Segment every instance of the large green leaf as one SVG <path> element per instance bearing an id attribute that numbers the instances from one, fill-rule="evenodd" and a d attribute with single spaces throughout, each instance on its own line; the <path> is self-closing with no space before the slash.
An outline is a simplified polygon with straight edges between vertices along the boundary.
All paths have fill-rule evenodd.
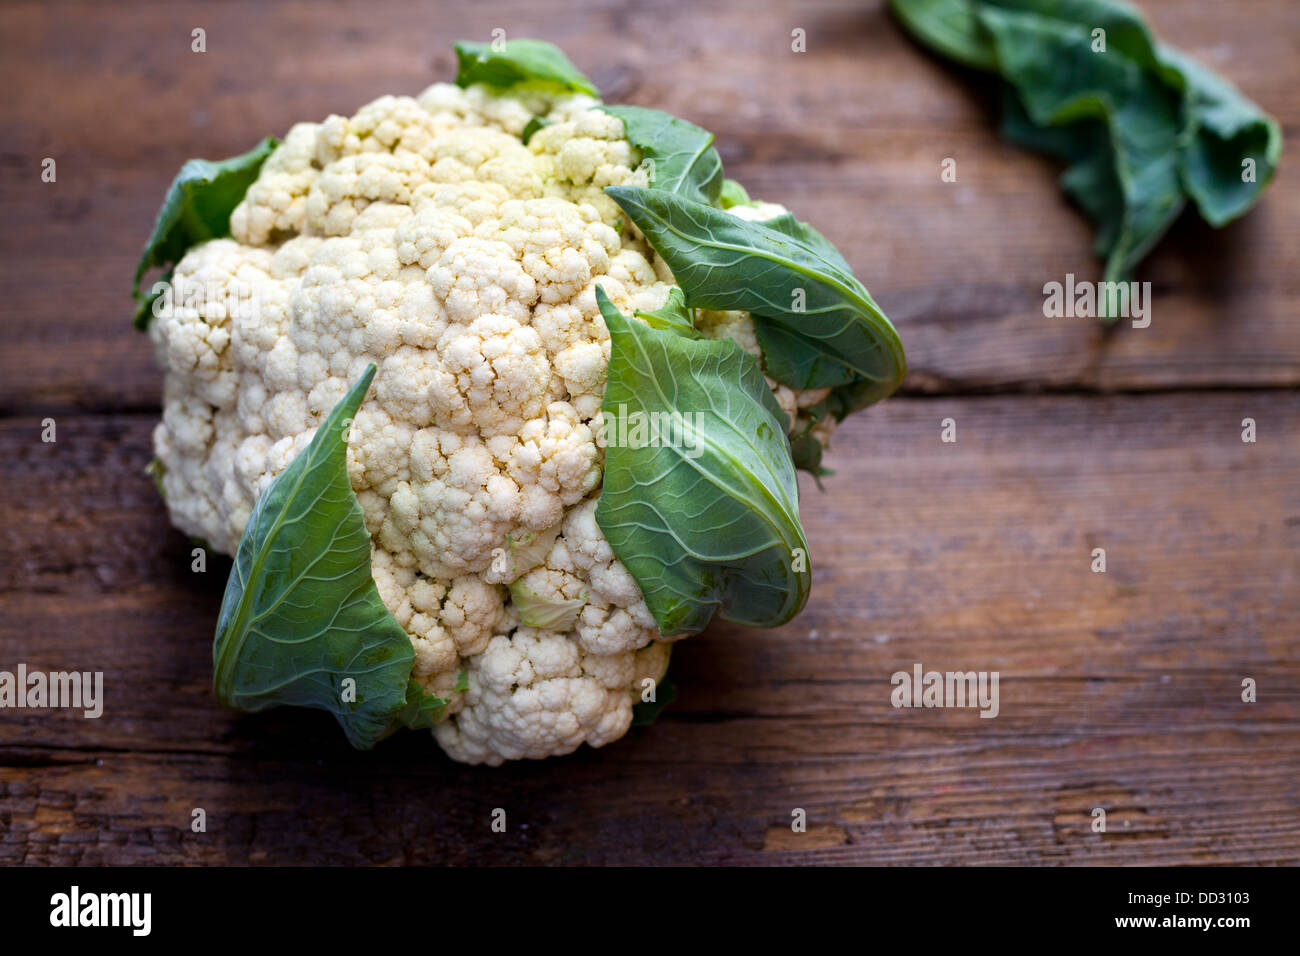
<path id="1" fill-rule="evenodd" d="M 1213 226 L 1219 227 L 1245 213 L 1272 178 L 1281 156 L 1282 136 L 1280 125 L 1225 80 L 1176 50 L 1163 46 L 1159 52 L 1163 62 L 1182 79 L 1191 135 L 1187 136 L 1181 167 L 1186 188 L 1203 218 Z M 1253 179 L 1242 176 L 1244 160 L 1253 160 L 1256 169 Z"/>
<path id="2" fill-rule="evenodd" d="M 1017 142 L 1059 155 L 1068 165 L 1060 183 L 1098 226 L 1096 252 L 1106 259 L 1105 281 L 1126 281 L 1191 199 L 1208 222 L 1218 227 L 1247 211 L 1270 180 L 1280 157 L 1282 139 L 1279 125 L 1229 83 L 1176 50 L 1159 44 L 1136 8 L 1116 0 L 890 0 L 898 20 L 924 44 L 959 62 L 1001 74 L 1011 90 L 1002 131 Z M 1243 167 L 1253 164 L 1254 178 L 1243 174 Z"/>
<path id="3" fill-rule="evenodd" d="M 890 0 L 890 5 L 895 15 L 911 33 L 938 53 L 963 64 L 985 70 L 995 70 L 997 66 L 995 52 L 988 38 L 980 28 L 975 15 L 975 4 L 968 0 Z"/>
<path id="4" fill-rule="evenodd" d="M 714 205 L 719 203 L 724 180 L 721 160 L 713 144 L 713 134 L 693 124 L 662 111 L 635 106 L 615 106 L 605 105 L 600 108 L 621 119 L 625 128 L 625 138 L 641 151 L 644 158 L 652 163 L 651 187 L 698 202 Z"/>
<path id="5" fill-rule="evenodd" d="M 854 402 L 846 412 L 886 397 L 899 385 L 905 372 L 904 353 L 896 331 L 838 253 L 822 235 L 787 215 L 767 223 L 745 221 L 727 212 L 659 190 L 609 186 L 605 190 L 631 218 L 670 267 L 691 308 L 749 311 L 753 316 L 768 375 L 798 389 L 838 386 L 852 391 Z"/>
<path id="6" fill-rule="evenodd" d="M 733 342 L 694 339 L 672 330 L 658 330 L 624 317 L 598 288 L 597 299 L 611 337 L 611 355 L 602 407 L 606 422 L 605 479 L 595 515 L 614 552 L 637 581 L 662 635 L 702 631 L 714 614 L 750 626 L 775 626 L 790 620 L 805 604 L 810 586 L 806 541 L 798 518 L 797 485 L 786 432 L 789 421 L 774 400 L 755 359 Z M 673 422 L 672 426 L 637 436 L 636 423 Z"/>
<path id="7" fill-rule="evenodd" d="M 323 709 L 335 715 L 353 746 L 365 750 L 400 726 L 429 727 L 442 715 L 446 702 L 425 693 L 411 677 L 414 654 L 409 637 L 384 606 L 370 572 L 371 539 L 347 473 L 347 430 L 376 373 L 373 363 L 321 425 L 311 442 L 260 496 L 243 533 L 226 588 L 213 647 L 215 694 L 225 705 L 251 712 L 282 705 Z"/>
<path id="8" fill-rule="evenodd" d="M 1068 164 L 1060 179 L 1060 185 L 1098 226 L 1094 249 L 1097 256 L 1106 259 L 1118 240 L 1124 221 L 1125 195 L 1116 175 L 1109 133 L 1104 123 L 1099 121 L 1081 121 L 1067 126 L 1038 126 L 1028 115 L 1013 88 L 1008 85 L 1005 91 L 1001 133 L 1010 140 L 1028 148 L 1056 155 Z"/>
<path id="9" fill-rule="evenodd" d="M 278 144 L 278 140 L 268 136 L 249 152 L 223 161 L 192 159 L 185 163 L 171 184 L 156 218 L 152 233 L 144 248 L 134 276 L 133 295 L 140 304 L 135 319 L 136 328 L 144 330 L 152 316 L 152 305 L 156 295 L 142 295 L 139 286 L 144 275 L 150 267 L 175 265 L 191 247 L 206 240 L 228 236 L 230 216 L 257 177 L 262 165 Z M 168 282 L 171 274 L 169 270 L 163 278 Z"/>
<path id="10" fill-rule="evenodd" d="M 455 82 L 461 87 L 481 83 L 500 88 L 508 88 L 524 81 L 539 81 L 554 84 L 568 90 L 598 96 L 598 91 L 594 84 L 576 68 L 559 48 L 550 43 L 535 39 L 522 38 L 489 43 L 461 41 L 454 45 L 458 60 L 458 70 Z"/>
<path id="11" fill-rule="evenodd" d="M 1124 200 L 1119 224 L 1101 223 L 1116 233 L 1108 251 L 1104 280 L 1124 281 L 1182 211 L 1184 200 L 1179 171 L 1179 139 L 1182 126 L 1179 97 L 1145 71 L 1139 60 L 1127 58 L 1109 36 L 1106 54 L 1093 52 L 1092 24 L 1066 22 L 990 6 L 978 12 L 980 21 L 993 37 L 1002 74 L 1014 85 L 1029 116 L 1039 125 L 1058 125 L 1096 119 L 1104 123 L 1109 133 L 1114 173 Z"/>

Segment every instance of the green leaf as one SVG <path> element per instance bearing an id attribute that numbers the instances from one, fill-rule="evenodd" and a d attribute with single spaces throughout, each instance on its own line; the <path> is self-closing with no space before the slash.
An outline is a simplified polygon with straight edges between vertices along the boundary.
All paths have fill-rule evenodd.
<path id="1" fill-rule="evenodd" d="M 562 525 L 558 524 L 542 532 L 525 531 L 517 537 L 507 533 L 510 563 L 509 572 L 503 576 L 505 580 L 512 581 L 533 569 L 543 564 L 562 529 Z"/>
<path id="2" fill-rule="evenodd" d="M 975 16 L 975 5 L 969 0 L 890 0 L 890 9 L 911 34 L 942 55 L 966 65 L 985 70 L 996 70 L 996 58 L 992 45 L 980 27 Z"/>
<path id="3" fill-rule="evenodd" d="M 771 394 L 755 359 L 733 342 L 693 339 L 672 330 L 657 330 L 622 315 L 598 287 L 597 300 L 611 337 L 611 355 L 602 407 L 607 429 L 604 481 L 596 512 L 597 522 L 613 550 L 638 583 L 663 636 L 702 631 L 714 614 L 750 626 L 776 626 L 793 618 L 806 601 L 812 577 L 807 569 L 807 543 L 797 515 L 797 483 L 785 433 L 789 422 Z M 659 440 L 637 436 L 635 422 L 659 424 Z M 624 437 L 609 431 L 618 420 Z"/>
<path id="4" fill-rule="evenodd" d="M 541 40 L 522 38 L 499 43 L 479 43 L 463 41 L 454 44 L 458 60 L 458 70 L 455 82 L 462 87 L 480 83 L 499 88 L 508 88 L 525 81 L 539 81 L 556 85 L 566 90 L 598 96 L 599 92 L 592 82 L 578 70 L 558 47 Z"/>
<path id="5" fill-rule="evenodd" d="M 1226 81 L 1180 52 L 1158 43 L 1137 9 L 1115 0 L 890 0 L 899 21 L 923 43 L 956 61 L 1001 74 L 1010 89 L 1002 132 L 1023 145 L 1053 153 L 1068 162 L 1060 184 L 1099 226 L 1094 250 L 1106 260 L 1104 281 L 1126 281 L 1191 199 L 1207 222 L 1218 227 L 1247 211 L 1271 179 L 1280 157 L 1282 141 L 1279 125 Z M 1242 174 L 1247 163 L 1254 163 L 1254 179 Z"/>
<path id="6" fill-rule="evenodd" d="M 1174 49 L 1161 47 L 1159 53 L 1163 63 L 1175 71 L 1183 83 L 1185 103 L 1192 131 L 1183 154 L 1181 167 L 1185 186 L 1203 218 L 1213 226 L 1220 227 L 1247 212 L 1274 175 L 1282 151 L 1282 134 L 1279 124 L 1225 80 Z M 1254 182 L 1243 179 L 1243 161 L 1250 159 L 1256 164 Z"/>
<path id="7" fill-rule="evenodd" d="M 759 205 L 751 199 L 743 186 L 737 181 L 727 178 L 723 182 L 719 198 L 719 203 L 723 209 L 729 209 L 738 206 L 746 206 L 753 207 Z"/>
<path id="8" fill-rule="evenodd" d="M 793 460 L 796 468 L 810 473 L 817 481 L 818 487 L 822 488 L 820 478 L 833 474 L 830 469 L 824 468 L 821 463 L 824 449 L 820 441 L 812 434 L 812 428 L 830 415 L 837 415 L 841 420 L 847 413 L 838 408 L 837 396 L 833 395 L 803 411 L 808 419 L 807 423 L 790 436 Z"/>
<path id="9" fill-rule="evenodd" d="M 151 478 L 160 497 L 165 500 L 166 494 L 163 481 L 166 471 L 165 465 L 155 456 L 146 468 L 145 473 Z"/>
<path id="10" fill-rule="evenodd" d="M 249 152 L 223 161 L 192 159 L 184 164 L 170 186 L 138 264 L 133 283 L 133 296 L 141 303 L 134 321 L 136 328 L 144 330 L 152 316 L 152 303 L 158 294 L 141 295 L 140 284 L 148 268 L 176 264 L 191 247 L 207 240 L 228 236 L 230 216 L 257 177 L 262 165 L 280 142 L 268 136 Z M 170 270 L 163 280 L 170 280 Z"/>
<path id="11" fill-rule="evenodd" d="M 323 709 L 335 715 L 354 748 L 367 749 L 400 726 L 429 727 L 439 718 L 446 701 L 425 693 L 411 677 L 414 654 L 409 637 L 384 606 L 370 572 L 371 539 L 347 475 L 346 432 L 376 373 L 373 363 L 324 421 L 311 442 L 259 497 L 241 538 L 222 604 L 213 647 L 215 696 L 225 705 L 250 712 L 281 705 Z M 348 679 L 354 682 L 355 700 L 344 700 Z"/>
<path id="12" fill-rule="evenodd" d="M 414 678 L 408 678 L 403 703 L 399 710 L 388 718 L 378 737 L 372 740 L 360 732 L 368 729 L 369 724 L 349 724 L 340 719 L 352 745 L 360 749 L 367 749 L 380 739 L 387 736 L 400 727 L 411 729 L 429 729 L 442 722 L 448 701 L 435 695 L 428 694 Z M 348 732 L 350 727 L 355 728 L 357 733 Z"/>
<path id="13" fill-rule="evenodd" d="M 1008 85 L 1005 94 L 1001 132 L 1005 137 L 1025 147 L 1057 156 L 1069 164 L 1060 178 L 1060 185 L 1097 225 L 1098 230 L 1094 246 L 1095 254 L 1104 260 L 1115 246 L 1124 223 L 1125 195 L 1116 174 L 1109 134 L 1103 122 L 1082 121 L 1066 126 L 1039 126 L 1028 116 L 1013 89 Z"/>
<path id="14" fill-rule="evenodd" d="M 539 130 L 551 125 L 555 122 L 543 116 L 538 115 L 531 118 L 522 131 L 521 138 L 524 145 L 528 144 L 534 134 Z"/>
<path id="15" fill-rule="evenodd" d="M 166 286 L 170 285 L 175 268 L 168 268 L 153 285 L 147 293 L 134 295 L 138 303 L 137 309 L 133 319 L 133 325 L 137 330 L 142 331 L 146 330 L 153 316 L 154 303 L 162 296 Z"/>
<path id="16" fill-rule="evenodd" d="M 625 138 L 641 151 L 644 158 L 652 163 L 651 188 L 681 196 L 692 201 L 714 205 L 718 203 L 723 184 L 722 161 L 713 145 L 713 134 L 688 122 L 661 111 L 635 106 L 604 106 L 599 107 L 622 120 L 625 128 Z"/>
<path id="17" fill-rule="evenodd" d="M 781 233 L 800 243 L 805 244 L 818 255 L 845 272 L 852 274 L 852 268 L 835 246 L 810 224 L 797 220 L 791 213 L 787 212 L 761 222 L 764 227 Z"/>
<path id="18" fill-rule="evenodd" d="M 823 447 L 820 441 L 808 431 L 804 430 L 791 438 L 792 458 L 796 468 L 807 472 L 812 475 L 819 488 L 824 491 L 820 478 L 833 474 L 833 471 L 822 466 Z"/>
<path id="19" fill-rule="evenodd" d="M 672 287 L 663 306 L 652 312 L 638 310 L 635 314 L 653 328 L 660 330 L 672 330 L 693 337 L 700 337 L 694 326 L 694 310 L 686 306 L 684 296 L 680 288 Z"/>
<path id="20" fill-rule="evenodd" d="M 565 632 L 572 628 L 587 601 L 585 594 L 577 599 L 555 599 L 544 597 L 528 586 L 522 578 L 511 583 L 509 587 L 513 603 L 523 624 L 543 630 Z"/>
<path id="21" fill-rule="evenodd" d="M 632 707 L 633 714 L 631 726 L 635 727 L 651 725 L 667 706 L 675 701 L 677 696 L 675 685 L 665 674 L 656 682 L 655 691 L 655 700 L 647 702 L 638 700 Z"/>
<path id="22" fill-rule="evenodd" d="M 637 225 L 658 254 L 666 261 L 691 308 L 749 311 L 753 317 L 768 374 L 796 389 L 841 386 L 852 399 L 850 411 L 886 397 L 900 384 L 905 372 L 905 357 L 896 331 L 842 258 L 820 234 L 788 215 L 765 223 L 747 222 L 725 211 L 657 190 L 610 186 L 605 190 Z"/>
<path id="23" fill-rule="evenodd" d="M 1184 202 L 1178 162 L 1182 126 L 1178 97 L 1144 71 L 1141 60 L 1128 58 L 1109 38 L 1106 54 L 1094 53 L 1091 23 L 1071 23 L 987 6 L 976 14 L 995 44 L 1000 70 L 1016 89 L 1027 114 L 1036 124 L 1054 126 L 1086 120 L 1100 120 L 1108 130 L 1115 178 L 1123 198 L 1120 223 L 1102 223 L 1114 232 L 1113 242 L 1109 240 L 1104 281 L 1125 281 L 1181 212 Z M 1147 48 L 1138 46 L 1140 55 L 1147 56 Z M 1085 187 L 1075 183 L 1075 196 Z M 1084 166 L 1095 176 L 1096 166 Z"/>

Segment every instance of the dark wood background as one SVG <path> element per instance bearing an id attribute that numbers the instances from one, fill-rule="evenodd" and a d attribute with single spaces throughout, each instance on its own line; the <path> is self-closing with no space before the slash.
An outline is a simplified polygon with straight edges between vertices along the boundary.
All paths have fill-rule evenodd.
<path id="1" fill-rule="evenodd" d="M 1052 163 L 998 141 L 992 88 L 925 55 L 902 35 L 876 0 L 779 4 L 662 2 L 464 3 L 288 0 L 281 2 L 6 3 L 0 14 L 0 209 L 0 666 L 105 671 L 104 718 L 0 712 L 0 863 L 1293 863 L 1300 859 L 1300 170 L 1294 134 L 1278 178 L 1251 215 L 1218 233 L 1187 216 L 1142 270 L 1156 289 L 1152 325 L 1144 330 L 1041 316 L 1042 284 L 1070 272 L 1096 279 L 1089 226 L 1059 195 Z M 226 566 L 190 573 L 188 541 L 170 528 L 144 469 L 161 389 L 146 340 L 129 328 L 128 278 L 165 186 L 184 158 L 237 154 L 263 135 L 452 76 L 454 39 L 487 37 L 494 26 L 559 42 L 611 99 L 665 108 L 714 130 L 728 171 L 760 196 L 785 203 L 836 241 L 901 331 L 912 369 L 903 392 L 838 433 L 825 494 L 805 486 L 804 520 L 814 553 L 815 597 L 798 621 L 770 633 L 722 625 L 677 647 L 672 671 L 681 697 L 654 725 L 602 750 L 493 770 L 451 764 L 424 735 L 406 734 L 365 755 L 349 751 L 329 717 L 311 713 L 232 714 L 210 697 L 210 643 Z M 1225 73 L 1292 131 L 1300 126 L 1300 8 L 1291 0 L 1143 2 L 1161 36 Z M 939 670 L 999 670 L 1002 714 L 890 708 L 890 674 L 918 662 Z M 1090 832 L 1092 807 L 1109 811 L 1108 833 Z M 1108 573 L 1090 573 L 1092 548 L 1106 548 Z M 41 158 L 57 159 L 57 183 L 40 182 Z M 207 53 L 190 53 L 192 28 L 207 30 Z M 1258 703 L 1240 701 L 1242 678 L 1258 681 Z M 940 443 L 944 417 L 957 420 L 958 443 Z M 791 29 L 807 30 L 807 53 L 790 52 Z M 40 442 L 41 419 L 57 420 L 57 443 Z M 940 182 L 940 162 L 957 159 L 958 182 Z M 1257 420 L 1258 443 L 1240 441 L 1244 417 Z M 807 810 L 808 833 L 791 832 L 792 809 Z M 207 810 L 207 833 L 190 832 L 194 807 Z M 507 833 L 489 828 L 496 807 L 507 810 Z"/>

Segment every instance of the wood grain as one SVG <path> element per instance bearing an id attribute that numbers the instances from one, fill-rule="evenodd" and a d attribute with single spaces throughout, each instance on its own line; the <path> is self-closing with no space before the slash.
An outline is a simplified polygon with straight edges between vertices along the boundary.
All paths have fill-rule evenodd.
<path id="1" fill-rule="evenodd" d="M 1287 159 L 1258 209 L 1222 232 L 1184 220 L 1142 270 L 1157 291 L 1151 328 L 1102 330 L 1087 321 L 1042 318 L 1041 284 L 1069 272 L 1096 277 L 1089 227 L 1057 192 L 1051 163 L 998 141 L 989 86 L 918 51 L 874 2 L 690 4 L 681 0 L 480 5 L 236 0 L 228 3 L 7 3 L 0 26 L 5 144 L 0 150 L 0 262 L 0 667 L 104 670 L 107 700 L 101 720 L 27 711 L 0 711 L 0 863 L 876 864 L 1029 863 L 1300 863 L 1300 542 L 1300 174 Z M 128 329 L 127 279 L 167 181 L 187 156 L 235 154 L 266 133 L 451 76 L 453 38 L 487 36 L 494 26 L 556 40 L 612 99 L 663 107 L 715 130 L 728 172 L 834 238 L 901 330 L 912 369 L 903 395 L 847 423 L 836 437 L 825 494 L 806 483 L 802 505 L 814 561 L 814 601 L 796 622 L 771 632 L 721 625 L 678 646 L 672 667 L 680 698 L 655 724 L 599 751 L 493 770 L 454 765 L 423 734 L 405 734 L 364 755 L 349 750 L 328 716 L 298 712 L 234 715 L 210 696 L 210 641 L 227 565 L 192 573 L 189 541 L 172 529 L 145 474 L 161 385 L 145 340 Z M 1144 2 L 1161 35 L 1222 71 L 1290 128 L 1300 122 L 1299 26 L 1291 0 Z M 892 708 L 890 675 L 920 662 L 928 669 L 999 671 L 1002 712 Z M 188 52 L 192 27 L 208 30 L 208 54 Z M 939 182 L 940 160 L 958 159 L 958 183 Z M 58 159 L 58 183 L 39 182 L 44 156 Z M 789 52 L 792 28 L 808 30 L 808 53 Z M 1091 833 L 1092 808 L 1108 810 L 1108 833 Z M 57 419 L 58 442 L 39 440 L 44 417 Z M 190 831 L 193 808 L 207 810 L 207 833 Z M 957 422 L 957 443 L 940 441 L 941 419 Z M 1106 548 L 1107 573 L 1088 570 L 1096 547 Z M 1240 441 L 1245 417 L 1257 420 L 1258 442 Z M 1257 703 L 1241 702 L 1244 677 L 1259 686 Z M 496 807 L 507 810 L 507 833 L 489 828 Z M 791 831 L 794 809 L 807 811 L 807 833 Z"/>
<path id="2" fill-rule="evenodd" d="M 1287 162 L 1256 210 L 1223 231 L 1214 231 L 1189 215 L 1142 270 L 1155 292 L 1152 327 L 1107 333 L 1088 320 L 1043 318 L 1041 286 L 1070 272 L 1096 279 L 1089 224 L 1060 196 L 1052 162 L 999 141 L 990 83 L 925 55 L 900 32 L 876 1 L 754 6 L 734 0 L 706 6 L 675 2 L 467 6 L 407 2 L 330 4 L 328 17 L 307 0 L 272 3 L 9 3 L 0 32 L 0 80 L 20 93 L 0 106 L 7 134 L 0 160 L 0 198 L 10 225 L 0 236 L 0 321 L 8 332 L 0 361 L 0 412 L 137 409 L 155 405 L 161 383 L 146 345 L 128 330 L 127 282 L 167 182 L 187 156 L 230 156 L 300 120 L 353 110 L 383 93 L 417 91 L 454 73 L 450 42 L 460 36 L 487 36 L 495 25 L 519 35 L 543 34 L 563 45 L 612 100 L 657 105 L 713 129 L 730 174 L 815 223 L 840 246 L 900 330 L 911 361 L 910 391 L 1164 388 L 1300 385 L 1300 338 L 1293 333 L 1300 302 L 1300 166 Z M 1290 128 L 1300 121 L 1300 58 L 1294 57 L 1295 9 L 1291 0 L 1254 0 L 1240 17 L 1207 0 L 1148 4 L 1166 38 L 1222 70 Z M 208 53 L 190 53 L 190 29 L 207 29 Z M 41 158 L 58 160 L 58 182 L 40 182 Z M 940 162 L 957 159 L 958 182 L 940 182 Z M 790 31 L 807 30 L 808 52 L 790 52 Z"/>
<path id="3" fill-rule="evenodd" d="M 814 556 L 815 600 L 797 622 L 769 633 L 722 626 L 678 646 L 673 669 L 681 698 L 655 725 L 607 748 L 542 763 L 487 771 L 450 764 L 423 735 L 405 735 L 366 755 L 349 752 L 328 716 L 288 712 L 246 717 L 222 710 L 210 697 L 210 639 L 225 567 L 191 573 L 189 543 L 167 525 L 142 463 L 148 457 L 150 421 L 145 416 L 82 416 L 54 447 L 39 443 L 37 423 L 14 418 L 0 426 L 6 488 L 43 483 L 42 495 L 5 498 L 0 661 L 105 670 L 107 713 L 95 722 L 61 714 L 7 713 L 0 750 L 0 855 L 29 862 L 706 862 L 1279 862 L 1300 859 L 1296 782 L 1300 777 L 1300 558 L 1300 395 L 1246 392 L 1113 397 L 958 397 L 891 401 L 843 428 L 830 462 L 840 470 L 824 495 L 805 487 L 804 516 Z M 890 706 L 890 674 L 918 662 L 938 670 L 998 670 L 1002 713 L 989 721 L 968 710 L 901 710 Z M 490 832 L 490 813 L 502 806 L 512 824 L 506 835 Z M 1110 832 L 1090 832 L 1092 807 L 1108 809 Z M 1238 423 L 1254 416 L 1261 440 L 1243 445 Z M 206 808 L 209 832 L 189 833 L 190 810 Z M 1241 678 L 1258 681 L 1259 702 L 1241 703 Z M 1107 573 L 1089 571 L 1093 547 L 1107 548 Z M 958 442 L 940 442 L 940 418 L 957 421 Z M 792 809 L 808 811 L 807 834 L 790 831 Z"/>

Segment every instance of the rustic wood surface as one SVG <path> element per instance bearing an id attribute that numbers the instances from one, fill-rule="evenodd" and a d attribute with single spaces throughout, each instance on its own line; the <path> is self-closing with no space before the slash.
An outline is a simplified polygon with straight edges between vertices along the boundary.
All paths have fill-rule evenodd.
<path id="1" fill-rule="evenodd" d="M 661 2 L 453 4 L 286 0 L 253 3 L 7 3 L 0 17 L 1 102 L 0 365 L 0 666 L 105 671 L 104 718 L 0 711 L 0 863 L 1300 863 L 1300 166 L 1288 158 L 1257 210 L 1219 233 L 1186 218 L 1142 270 L 1156 290 L 1151 328 L 1102 330 L 1088 320 L 1042 318 L 1040 286 L 1069 272 L 1096 279 L 1089 227 L 1058 194 L 1053 164 L 998 141 L 990 87 L 921 53 L 874 2 L 779 4 Z M 727 170 L 761 196 L 786 203 L 836 241 L 900 329 L 912 369 L 903 393 L 840 429 L 825 493 L 804 486 L 804 518 L 814 557 L 814 600 L 797 622 L 769 632 L 722 625 L 677 647 L 673 670 L 680 697 L 653 726 L 599 751 L 493 770 L 453 765 L 423 735 L 409 734 L 358 755 L 320 713 L 233 714 L 210 697 L 210 639 L 227 566 L 191 573 L 187 540 L 170 528 L 144 469 L 161 388 L 146 341 L 128 328 L 127 281 L 167 180 L 188 155 L 229 156 L 267 133 L 452 75 L 451 40 L 488 35 L 494 26 L 558 41 L 610 98 L 666 108 L 715 130 Z M 1292 0 L 1143 2 L 1161 36 L 1221 70 L 1291 129 L 1300 124 L 1300 13 Z M 1002 712 L 892 709 L 889 676 L 918 662 L 938 670 L 998 670 Z M 40 183 L 40 159 L 57 158 L 58 183 Z M 189 52 L 193 27 L 207 29 L 208 53 Z M 1108 810 L 1108 833 L 1091 833 L 1092 808 Z M 955 157 L 959 181 L 940 183 L 939 163 Z M 807 30 L 808 53 L 789 52 L 793 28 Z M 39 441 L 44 417 L 57 419 L 58 442 Z M 956 420 L 958 442 L 940 442 L 940 420 Z M 190 832 L 194 807 L 207 810 L 207 833 Z M 807 810 L 808 832 L 791 832 L 792 809 Z M 1107 549 L 1107 573 L 1090 572 L 1095 547 Z M 1244 677 L 1258 682 L 1258 702 L 1240 701 Z M 507 833 L 489 828 L 495 807 L 507 810 Z M 1258 442 L 1240 441 L 1246 417 L 1257 420 Z"/>

